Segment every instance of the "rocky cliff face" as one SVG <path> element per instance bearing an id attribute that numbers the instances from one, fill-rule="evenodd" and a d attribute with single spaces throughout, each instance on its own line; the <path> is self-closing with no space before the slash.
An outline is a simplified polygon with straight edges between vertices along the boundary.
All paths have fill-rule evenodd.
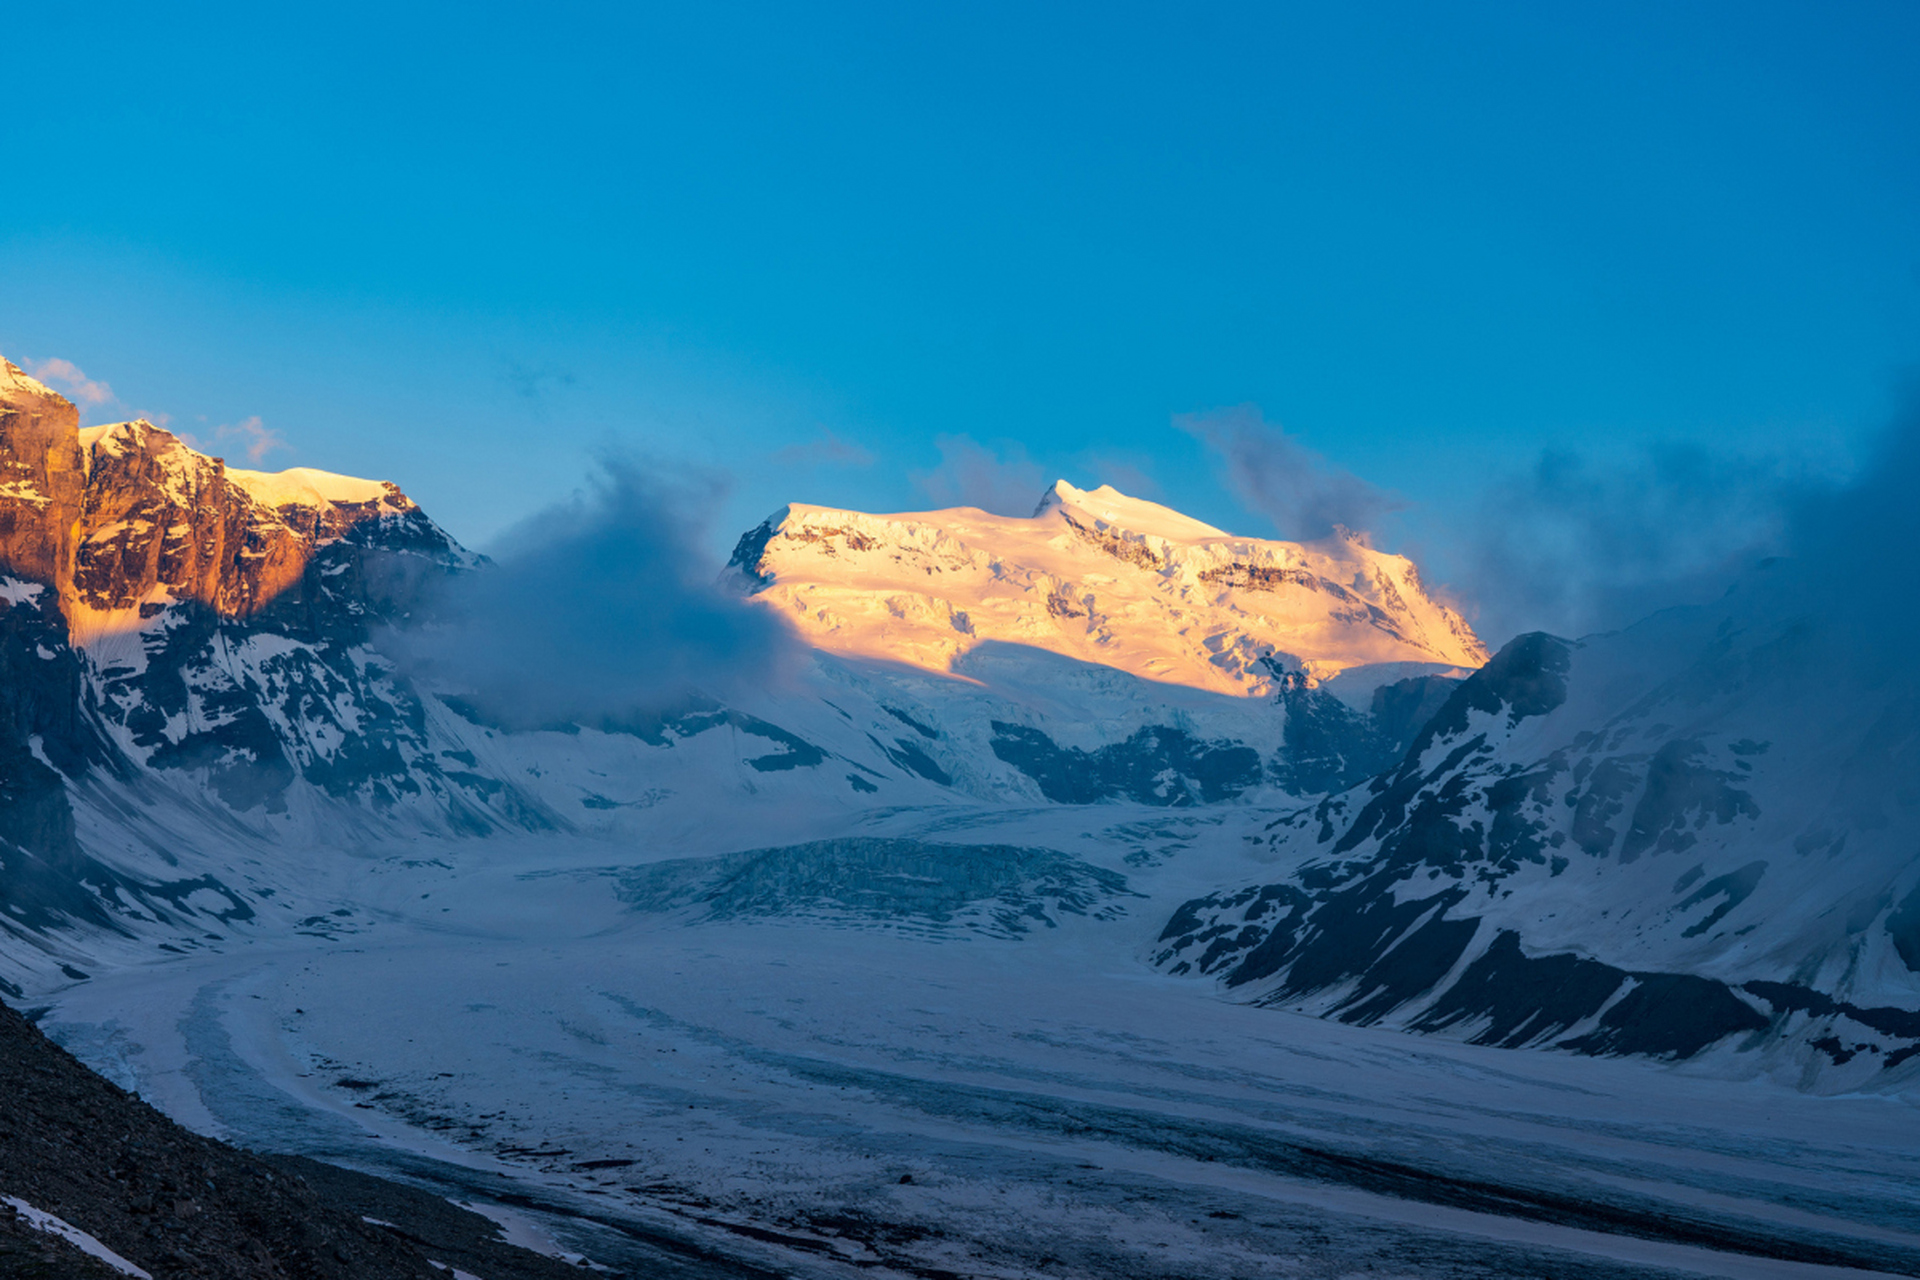
<path id="1" fill-rule="evenodd" d="M 354 797 L 386 809 L 405 797 L 424 798 L 445 784 L 427 741 L 426 710 L 417 693 L 370 644 L 374 628 L 404 620 L 432 585 L 479 562 L 456 545 L 394 486 L 307 470 L 276 475 L 227 469 L 146 423 L 131 423 L 85 433 L 91 462 L 71 610 L 87 650 L 99 715 L 124 752 L 149 767 L 197 773 L 231 808 L 282 811 L 288 786 L 301 777 L 338 799 Z"/>
<path id="2" fill-rule="evenodd" d="M 305 468 L 274 474 L 231 468 L 144 420 L 80 429 L 74 406 L 8 363 L 0 373 L 0 574 L 5 576 L 5 632 L 26 638 L 8 649 L 9 700 L 35 712 L 0 716 L 11 787 L 0 801 L 1 833 L 35 856 L 65 856 L 71 819 L 57 772 L 73 779 L 98 762 L 130 777 L 141 768 L 188 775 L 235 810 L 283 811 L 288 787 L 302 777 L 329 794 L 387 805 L 446 787 L 426 743 L 425 710 L 416 694 L 368 645 L 373 628 L 406 618 L 431 583 L 477 564 L 394 486 Z M 49 727 L 56 706 L 73 724 Z"/>
<path id="3" fill-rule="evenodd" d="M 448 555 L 458 550 L 396 486 L 306 469 L 269 473 L 232 469 L 148 421 L 79 429 L 76 407 L 8 362 L 0 362 L 0 565 L 13 577 L 52 587 L 63 616 L 82 634 L 127 628 L 175 603 L 193 602 L 227 619 L 250 617 L 294 594 L 337 600 L 341 592 L 308 581 L 308 570 L 322 549 L 336 543 Z M 381 612 L 395 604 L 393 583 L 364 573 L 366 556 L 354 557 L 354 584 L 373 589 Z"/>
<path id="4" fill-rule="evenodd" d="M 227 476 L 223 461 L 192 451 L 171 434 L 141 420 L 80 432 L 86 469 L 70 598 L 90 613 L 114 613 L 169 599 L 197 601 L 226 616 L 249 616 L 297 582 L 316 545 L 314 539 L 259 502 Z"/>
<path id="5" fill-rule="evenodd" d="M 28 376 L 11 362 L 0 359 L 0 560 L 14 576 L 57 586 L 69 583 L 86 473 L 78 439 L 78 413 L 74 405 Z"/>

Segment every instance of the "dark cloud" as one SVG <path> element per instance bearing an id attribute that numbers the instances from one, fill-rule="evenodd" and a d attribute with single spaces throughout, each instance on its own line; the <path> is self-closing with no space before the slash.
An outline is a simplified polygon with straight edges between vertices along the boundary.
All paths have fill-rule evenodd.
<path id="1" fill-rule="evenodd" d="M 389 639 L 389 645 L 417 674 L 466 691 L 485 712 L 517 728 L 561 722 L 593 723 L 606 716 L 669 708 L 701 695 L 718 698 L 778 681 L 795 647 L 776 616 L 716 582 L 718 567 L 699 548 L 725 486 L 717 478 L 619 456 L 603 458 L 585 491 L 517 526 L 498 542 L 491 564 L 458 578 L 437 610 L 438 622 Z"/>
<path id="2" fill-rule="evenodd" d="M 1529 471 L 1494 483 L 1483 500 L 1479 519 L 1454 555 L 1479 631 L 1492 644 L 1529 629 L 1574 636 L 1626 626 L 1664 607 L 1710 601 L 1735 588 L 1776 618 L 1802 617 L 1857 659 L 1897 646 L 1904 653 L 1920 620 L 1920 564 L 1911 552 L 1920 535 L 1920 394 L 1909 394 L 1850 479 L 1818 474 L 1801 459 L 1751 456 L 1693 446 L 1647 448 L 1628 465 L 1602 466 L 1569 451 L 1544 452 Z"/>
<path id="3" fill-rule="evenodd" d="M 1497 479 L 1486 491 L 1461 559 L 1477 628 L 1494 645 L 1521 631 L 1540 629 L 1571 637 L 1625 625 L 1660 608 L 1715 595 L 1744 567 L 1782 550 L 1791 484 L 1778 461 L 1727 456 L 1696 446 L 1650 447 L 1625 464 L 1601 465 L 1571 450 L 1545 450 L 1526 473 Z"/>
<path id="4" fill-rule="evenodd" d="M 1856 477 L 1845 485 L 1801 485 L 1788 496 L 1784 539 L 1787 558 L 1780 587 L 1808 618 L 1821 625 L 1835 646 L 1834 658 L 1875 679 L 1894 670 L 1912 673 L 1916 633 L 1920 628 L 1920 487 L 1920 383 L 1908 383 L 1899 408 Z"/>
<path id="5" fill-rule="evenodd" d="M 1401 499 L 1331 464 L 1274 424 L 1267 422 L 1258 407 L 1251 404 L 1175 417 L 1175 426 L 1208 446 L 1219 457 L 1225 482 L 1243 506 L 1269 520 L 1282 538 L 1299 541 L 1324 538 L 1344 529 L 1358 535 L 1378 532 L 1385 517 L 1407 505 Z"/>
<path id="6" fill-rule="evenodd" d="M 940 507 L 973 506 L 1002 516 L 1028 516 L 1034 513 L 1048 480 L 1042 469 L 1019 443 L 999 442 L 994 447 L 984 446 L 965 434 L 936 436 L 935 444 L 943 461 L 931 471 L 911 473 L 912 480 Z"/>

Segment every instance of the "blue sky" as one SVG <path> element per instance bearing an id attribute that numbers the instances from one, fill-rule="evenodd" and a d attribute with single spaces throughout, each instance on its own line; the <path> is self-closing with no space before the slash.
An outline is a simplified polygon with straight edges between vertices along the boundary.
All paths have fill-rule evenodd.
<path id="1" fill-rule="evenodd" d="M 522 6 L 39 6 L 10 19 L 5 199 L 0 199 L 0 353 L 67 360 L 113 388 L 93 420 L 153 413 L 234 455 L 271 432 L 260 466 L 306 465 L 396 479 L 456 535 L 476 545 L 579 484 L 595 449 L 614 446 L 723 469 L 733 478 L 714 545 L 788 499 L 884 509 L 924 507 L 987 482 L 1114 481 L 1244 532 L 1273 532 L 1236 503 L 1204 445 L 1175 416 L 1251 403 L 1304 444 L 1410 503 L 1383 536 L 1447 560 L 1447 532 L 1483 509 L 1490 482 L 1552 450 L 1576 450 L 1601 469 L 1676 444 L 1840 467 L 1883 419 L 1920 345 L 1920 5 L 1618 4 L 583 6 Z"/>

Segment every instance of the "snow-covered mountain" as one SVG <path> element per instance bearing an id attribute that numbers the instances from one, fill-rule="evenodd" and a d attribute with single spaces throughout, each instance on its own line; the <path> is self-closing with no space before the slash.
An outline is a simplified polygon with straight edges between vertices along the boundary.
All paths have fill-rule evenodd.
<path id="1" fill-rule="evenodd" d="M 1482 650 L 1458 615 L 1424 595 L 1412 564 L 1345 539 L 1323 549 L 1232 538 L 1159 506 L 1061 485 L 1048 492 L 1035 519 L 1015 522 L 968 511 L 889 517 L 796 508 L 744 538 L 735 564 L 751 578 L 756 601 L 794 624 L 817 653 L 800 691 L 770 690 L 743 706 L 696 705 L 588 726 L 589 739 L 645 776 L 629 793 L 657 797 L 673 770 L 650 757 L 722 723 L 749 740 L 729 765 L 758 773 L 829 770 L 849 801 L 926 783 L 978 799 L 1195 801 L 1318 790 L 1356 775 L 1414 727 L 1433 672 L 1461 675 Z M 0 445 L 16 478 L 0 497 L 0 554 L 20 581 L 18 605 L 71 634 L 80 717 L 126 765 L 206 793 L 245 821 L 348 804 L 351 819 L 460 830 L 570 826 L 580 798 L 537 780 L 575 777 L 578 732 L 523 735 L 507 750 L 459 689 L 423 689 L 372 643 L 378 629 L 407 626 L 434 588 L 479 566 L 393 485 L 302 469 L 272 474 L 230 468 L 144 421 L 78 430 L 74 407 L 8 364 L 0 388 L 10 424 Z M 1396 684 L 1379 731 L 1368 701 L 1382 684 Z M 1353 712 L 1317 687 L 1333 677 L 1364 708 Z"/>
<path id="2" fill-rule="evenodd" d="M 1040 814 L 1057 805 L 1214 810 L 1209 829 L 1240 834 L 1174 879 L 1188 890 L 1101 919 L 1162 913 L 1142 956 L 1176 974 L 1211 977 L 1232 997 L 1495 1043 L 1679 1056 L 1749 1045 L 1828 1083 L 1901 1073 L 1920 1040 L 1920 870 L 1912 866 L 1910 701 L 1805 677 L 1817 658 L 1793 647 L 1805 623 L 1762 588 L 1583 643 L 1524 636 L 1491 660 L 1460 614 L 1425 591 L 1413 564 L 1346 536 L 1312 545 L 1238 538 L 1150 502 L 1056 483 L 1025 520 L 965 509 L 886 516 L 792 505 L 742 538 L 728 573 L 744 604 L 786 620 L 808 652 L 796 679 L 665 707 L 611 708 L 595 721 L 509 730 L 462 686 L 411 672 L 382 635 L 431 635 L 437 599 L 488 564 L 458 546 L 394 485 L 303 469 L 271 474 L 230 468 L 144 421 L 79 430 L 73 406 L 8 364 L 0 374 L 0 677 L 2 980 L 20 991 L 68 973 L 335 913 L 325 851 L 403 841 L 541 832 L 620 842 L 689 860 L 631 903 L 719 902 L 738 876 L 922 876 L 930 857 L 896 815 Z M 992 848 L 1007 868 L 962 874 L 955 918 L 1139 894 L 1014 825 Z M 1184 843 L 1129 836 L 1125 858 L 1156 863 Z M 997 907 L 965 896 L 1004 879 Z"/>
<path id="3" fill-rule="evenodd" d="M 796 683 L 662 708 L 611 708 L 598 721 L 510 733 L 461 687 L 415 678 L 379 638 L 419 628 L 463 575 L 488 572 L 393 485 L 302 468 L 274 474 L 231 468 L 146 421 L 80 429 L 74 406 L 9 363 L 0 369 L 0 563 L 4 563 L 12 801 L 0 807 L 12 928 L 34 935 L 0 962 L 22 979 L 53 961 L 44 930 L 66 920 L 122 938 L 158 929 L 194 946 L 196 903 L 218 920 L 250 919 L 262 893 L 297 896 L 271 850 L 290 843 L 489 831 L 690 832 L 715 852 L 781 835 L 832 837 L 877 805 L 1133 802 L 1173 807 L 1310 793 L 1358 777 L 1399 748 L 1480 647 L 1458 616 L 1425 596 L 1411 564 L 1347 540 L 1319 549 L 1233 538 L 1150 503 L 1056 485 L 1031 521 L 1007 521 L 969 511 L 886 517 L 796 508 L 744 538 L 734 574 L 751 607 L 774 610 L 815 647 Z"/>
<path id="4" fill-rule="evenodd" d="M 1757 572 L 1717 605 L 1667 611 L 1624 631 L 1571 642 L 1538 633 L 1517 638 L 1453 693 L 1396 766 L 1363 785 L 1271 817 L 1257 839 L 1289 872 L 1206 895 L 1183 905 L 1164 929 L 1154 960 L 1175 973 L 1212 975 L 1241 999 L 1494 1044 L 1679 1057 L 1759 1051 L 1800 1082 L 1831 1090 L 1911 1078 L 1920 1040 L 1920 726 L 1910 670 L 1871 673 L 1832 662 L 1833 630 L 1777 582 L 1779 565 Z"/>
<path id="5" fill-rule="evenodd" d="M 1459 613 L 1428 595 L 1412 562 L 1344 536 L 1313 545 L 1235 537 L 1163 506 L 1125 496 L 1108 486 L 1085 492 L 1060 480 L 1047 491 L 1030 519 L 1000 517 L 972 508 L 885 516 L 791 504 L 742 539 L 731 562 L 816 647 L 838 655 L 907 664 L 940 674 L 968 669 L 968 656 L 985 647 L 1022 646 L 1155 681 L 1241 696 L 1268 693 L 1290 672 L 1320 682 L 1362 665 L 1404 663 L 1474 668 L 1486 660 L 1485 648 Z"/>

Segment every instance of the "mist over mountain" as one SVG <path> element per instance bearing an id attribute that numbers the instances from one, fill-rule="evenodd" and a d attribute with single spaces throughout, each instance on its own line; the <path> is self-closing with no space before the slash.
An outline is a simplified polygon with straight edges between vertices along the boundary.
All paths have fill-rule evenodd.
<path id="1" fill-rule="evenodd" d="M 1830 462 L 1747 454 L 1737 449 L 1670 446 L 1642 450 L 1636 462 L 1610 465 L 1563 449 L 1545 452 L 1524 472 L 1497 478 L 1487 489 L 1478 523 L 1459 531 L 1444 557 L 1471 598 L 1476 622 L 1495 637 L 1537 628 L 1571 636 L 1626 626 L 1664 607 L 1711 601 L 1763 561 L 1785 558 L 1798 565 L 1776 579 L 1797 582 L 1809 608 L 1888 621 L 1896 633 L 1904 624 L 1905 590 L 1915 571 L 1860 554 L 1860 547 L 1896 545 L 1913 531 L 1896 497 L 1917 479 L 1915 394 L 1905 389 L 1887 423 L 1869 439 L 1851 474 L 1835 475 Z"/>
<path id="2" fill-rule="evenodd" d="M 607 456 L 582 492 L 512 528 L 496 545 L 486 571 L 448 578 L 433 598 L 434 626 L 394 629 L 381 644 L 425 678 L 470 688 L 476 705 L 517 729 L 570 721 L 590 723 L 609 715 L 659 712 L 698 696 L 723 696 L 785 681 L 795 648 L 780 623 L 721 584 L 701 550 L 719 482 L 635 458 Z"/>
<path id="3" fill-rule="evenodd" d="M 1178 428 L 1209 446 L 1219 459 L 1226 485 L 1246 508 L 1266 518 L 1285 536 L 1312 540 L 1344 533 L 1364 537 L 1380 528 L 1384 518 L 1406 505 L 1405 501 L 1330 463 L 1276 425 L 1266 422 L 1257 406 L 1242 405 L 1176 418 Z"/>

